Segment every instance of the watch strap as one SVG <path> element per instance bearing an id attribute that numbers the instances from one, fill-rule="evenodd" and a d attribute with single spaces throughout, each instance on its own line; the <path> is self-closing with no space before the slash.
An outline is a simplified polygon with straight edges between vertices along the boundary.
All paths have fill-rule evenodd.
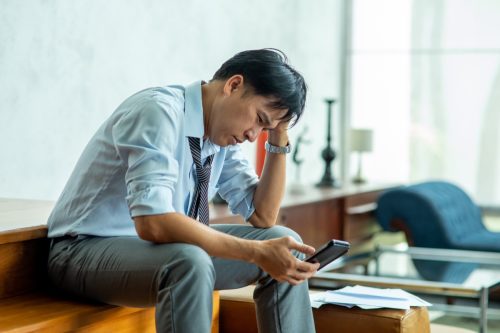
<path id="1" fill-rule="evenodd" d="M 276 146 L 271 144 L 267 141 L 265 143 L 265 149 L 267 152 L 279 154 L 287 154 L 291 152 L 291 147 L 290 143 L 287 143 L 287 145 L 283 147 L 279 146 Z"/>

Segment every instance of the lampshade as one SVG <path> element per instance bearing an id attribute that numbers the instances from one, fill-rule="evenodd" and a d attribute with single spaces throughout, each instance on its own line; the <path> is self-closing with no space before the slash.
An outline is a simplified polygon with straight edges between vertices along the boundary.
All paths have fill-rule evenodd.
<path id="1" fill-rule="evenodd" d="M 352 151 L 364 152 L 368 152 L 372 151 L 372 145 L 373 131 L 370 129 L 351 129 L 350 134 L 351 143 L 350 146 Z"/>

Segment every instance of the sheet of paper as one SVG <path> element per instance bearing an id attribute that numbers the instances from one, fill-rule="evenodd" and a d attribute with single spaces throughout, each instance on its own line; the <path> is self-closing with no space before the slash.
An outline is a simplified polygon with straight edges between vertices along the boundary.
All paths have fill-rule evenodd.
<path id="1" fill-rule="evenodd" d="M 401 309 L 408 310 L 410 307 L 409 301 L 404 299 L 392 298 L 385 298 L 376 296 L 364 295 L 350 295 L 339 293 L 334 292 L 336 291 L 329 291 L 325 296 L 324 301 L 327 303 L 339 303 L 359 305 L 376 306 L 395 309 Z"/>
<path id="2" fill-rule="evenodd" d="M 400 289 L 387 289 L 358 286 L 348 287 L 332 291 L 317 293 L 310 295 L 312 307 L 318 308 L 323 304 L 333 304 L 348 307 L 358 306 L 363 309 L 390 308 L 407 310 L 412 306 L 431 306 L 433 305 L 412 294 Z"/>
<path id="3" fill-rule="evenodd" d="M 317 293 L 311 294 L 309 295 L 310 299 L 311 305 L 313 308 L 318 308 L 325 304 L 324 299 L 324 292 L 320 292 L 322 293 Z"/>
<path id="4" fill-rule="evenodd" d="M 417 296 L 405 291 L 406 290 L 398 289 L 390 289 L 395 291 L 394 293 L 399 297 L 406 297 L 406 299 L 410 301 L 410 306 L 426 306 L 428 307 L 433 305 Z"/>
<path id="5" fill-rule="evenodd" d="M 354 307 L 356 305 L 351 304 L 333 303 L 326 303 L 324 299 L 326 294 L 326 292 L 322 292 L 320 293 L 310 294 L 310 298 L 311 306 L 314 308 L 318 308 L 325 304 L 332 304 L 350 308 Z"/>
<path id="6" fill-rule="evenodd" d="M 335 291 L 335 292 L 347 295 L 371 298 L 389 298 L 393 299 L 406 300 L 410 302 L 410 306 L 432 306 L 432 304 L 427 302 L 416 296 L 412 294 L 401 289 L 388 289 L 376 288 L 361 286 L 356 286 L 352 287 L 346 287 Z"/>

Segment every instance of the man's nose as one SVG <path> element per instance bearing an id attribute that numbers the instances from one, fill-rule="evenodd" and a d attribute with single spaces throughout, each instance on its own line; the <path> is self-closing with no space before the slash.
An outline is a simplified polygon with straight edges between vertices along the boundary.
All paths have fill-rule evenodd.
<path id="1" fill-rule="evenodd" d="M 261 128 L 252 128 L 254 129 L 247 130 L 245 133 L 245 137 L 248 141 L 253 142 L 256 140 L 259 135 L 261 131 Z"/>

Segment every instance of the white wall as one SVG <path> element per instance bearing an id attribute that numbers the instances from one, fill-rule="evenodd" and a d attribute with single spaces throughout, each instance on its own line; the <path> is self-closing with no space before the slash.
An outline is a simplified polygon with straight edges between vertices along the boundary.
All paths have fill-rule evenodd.
<path id="1" fill-rule="evenodd" d="M 294 66 L 305 75 L 310 91 L 306 113 L 302 122 L 291 132 L 292 140 L 306 123 L 309 127 L 309 137 L 314 143 L 307 148 L 307 160 L 304 164 L 303 176 L 305 184 L 316 182 L 322 176 L 323 166 L 320 156 L 325 134 L 324 124 L 325 110 L 323 98 L 329 96 L 338 97 L 339 27 L 341 0 L 320 0 L 312 2 L 296 0 L 218 1 L 117 1 L 80 0 L 76 1 L 2 0 L 0 4 L 0 162 L 0 197 L 56 199 L 63 187 L 85 144 L 100 124 L 124 98 L 141 89 L 152 86 L 179 83 L 184 84 L 200 79 L 209 79 L 222 62 L 237 52 L 246 49 L 276 46 L 286 52 Z M 253 147 L 244 146 L 253 160 Z"/>

